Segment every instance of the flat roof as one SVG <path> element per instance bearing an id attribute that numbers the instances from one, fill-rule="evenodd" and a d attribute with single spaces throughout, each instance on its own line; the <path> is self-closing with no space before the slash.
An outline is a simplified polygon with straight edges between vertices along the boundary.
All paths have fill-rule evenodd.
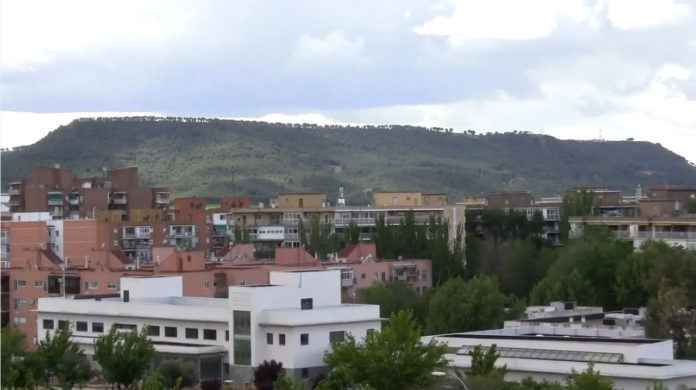
<path id="1" fill-rule="evenodd" d="M 492 334 L 478 334 L 457 333 L 453 334 L 436 335 L 432 337 L 455 338 L 488 339 L 514 340 L 556 341 L 589 342 L 616 343 L 643 344 L 655 343 L 665 341 L 660 339 L 646 338 L 616 338 L 602 337 L 580 336 L 564 336 L 545 334 L 508 335 Z"/>

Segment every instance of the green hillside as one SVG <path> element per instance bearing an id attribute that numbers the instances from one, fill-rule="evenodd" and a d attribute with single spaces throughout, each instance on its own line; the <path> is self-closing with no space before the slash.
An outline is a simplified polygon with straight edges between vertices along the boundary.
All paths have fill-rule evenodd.
<path id="1" fill-rule="evenodd" d="M 179 195 L 201 195 L 248 194 L 257 199 L 263 199 L 280 191 L 324 191 L 333 194 L 343 184 L 349 198 L 356 201 L 364 199 L 364 190 L 416 190 L 448 193 L 451 197 L 500 190 L 529 190 L 538 194 L 557 193 L 573 185 L 588 184 L 608 185 L 630 191 L 638 184 L 696 184 L 696 169 L 684 159 L 657 144 L 627 141 L 615 142 L 569 141 L 541 135 L 517 133 L 491 133 L 482 135 L 406 126 L 354 127 L 274 124 L 270 123 L 227 120 L 184 120 L 155 118 L 80 119 L 53 131 L 37 143 L 2 154 L 2 182 L 26 176 L 34 165 L 60 164 L 84 175 L 96 175 L 105 167 L 138 166 L 145 184 L 168 186 Z"/>

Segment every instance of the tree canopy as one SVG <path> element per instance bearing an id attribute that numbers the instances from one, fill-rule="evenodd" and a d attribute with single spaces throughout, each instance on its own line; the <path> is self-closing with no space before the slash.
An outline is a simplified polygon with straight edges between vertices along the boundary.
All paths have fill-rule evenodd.
<path id="1" fill-rule="evenodd" d="M 393 314 L 381 332 L 369 333 L 363 343 L 350 336 L 343 341 L 333 344 L 332 350 L 325 355 L 324 360 L 329 368 L 328 376 L 320 385 L 322 389 L 368 388 L 389 390 L 406 389 L 417 389 L 426 387 L 434 382 L 433 371 L 445 369 L 447 363 L 444 356 L 447 347 L 433 343 L 425 344 L 421 341 L 421 330 L 414 320 L 412 314 L 406 310 Z"/>
<path id="2" fill-rule="evenodd" d="M 431 299 L 427 319 L 427 330 L 431 334 L 487 329 L 501 326 L 505 315 L 505 308 L 506 298 L 499 288 L 498 283 L 494 277 L 486 276 L 477 276 L 467 281 L 460 278 L 454 278 L 449 280 L 435 291 Z"/>
<path id="3" fill-rule="evenodd" d="M 139 333 L 118 331 L 115 326 L 110 329 L 109 333 L 98 338 L 95 343 L 95 359 L 101 367 L 104 379 L 109 383 L 115 384 L 119 390 L 121 387 L 130 388 L 146 375 L 155 352 L 152 344 L 147 337 L 145 325 Z"/>

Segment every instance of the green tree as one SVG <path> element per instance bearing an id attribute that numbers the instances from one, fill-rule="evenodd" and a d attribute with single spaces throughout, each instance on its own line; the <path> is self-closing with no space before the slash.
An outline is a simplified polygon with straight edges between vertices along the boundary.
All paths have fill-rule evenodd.
<path id="1" fill-rule="evenodd" d="M 278 377 L 278 378 L 273 384 L 272 388 L 275 390 L 304 390 L 305 386 L 303 382 L 296 379 L 283 373 Z"/>
<path id="2" fill-rule="evenodd" d="M 326 354 L 324 359 L 330 370 L 328 376 L 322 384 L 324 389 L 331 388 L 347 388 L 361 386 L 369 386 L 375 389 L 416 389 L 430 386 L 434 381 L 432 371 L 445 369 L 447 362 L 445 358 L 446 346 L 433 343 L 423 344 L 421 340 L 421 330 L 415 322 L 410 312 L 403 311 L 393 315 L 382 331 L 369 334 L 363 343 L 359 343 L 350 335 L 345 341 L 334 344 L 331 351 Z"/>
<path id="3" fill-rule="evenodd" d="M 417 311 L 421 299 L 413 288 L 405 282 L 399 281 L 385 283 L 379 283 L 367 288 L 358 290 L 358 298 L 361 303 L 380 305 L 380 315 L 386 319 L 395 313 L 404 310 L 408 310 Z"/>
<path id="4" fill-rule="evenodd" d="M 161 363 L 157 370 L 161 377 L 165 388 L 188 387 L 193 386 L 196 382 L 196 371 L 195 367 L 192 363 L 169 358 Z"/>
<path id="5" fill-rule="evenodd" d="M 546 304 L 551 301 L 558 300 L 574 300 L 583 304 L 600 305 L 609 309 L 618 308 L 619 304 L 616 284 L 618 267 L 634 252 L 631 243 L 618 240 L 606 229 L 588 229 L 582 239 L 572 240 L 563 248 L 559 251 L 557 259 L 549 269 L 546 276 L 535 287 L 530 295 L 530 301 L 534 304 Z"/>
<path id="6" fill-rule="evenodd" d="M 505 304 L 506 298 L 499 288 L 495 277 L 477 276 L 466 282 L 460 278 L 451 279 L 437 289 L 433 295 L 430 301 L 427 323 L 428 332 L 433 334 L 460 331 L 486 329 L 502 325 L 505 313 Z"/>
<path id="7" fill-rule="evenodd" d="M 573 192 L 569 192 L 563 197 L 563 201 L 561 209 L 560 234 L 562 242 L 566 242 L 569 238 L 570 225 L 569 220 L 570 217 L 579 217 L 592 215 L 596 202 L 595 196 L 592 191 L 582 190 Z"/>
<path id="8" fill-rule="evenodd" d="M 344 238 L 346 243 L 351 244 L 355 244 L 359 243 L 360 239 L 360 229 L 358 225 L 353 222 L 351 222 L 345 230 L 345 236 Z"/>
<path id="9" fill-rule="evenodd" d="M 567 385 L 567 390 L 613 390 L 613 382 L 608 378 L 601 376 L 599 372 L 595 370 L 591 363 L 586 370 L 580 373 L 574 372 L 573 373 L 568 380 Z"/>
<path id="10" fill-rule="evenodd" d="M 494 343 L 491 347 L 485 349 L 480 345 L 475 347 L 471 353 L 471 366 L 467 373 L 468 376 L 494 376 L 502 378 L 506 372 L 506 367 L 496 367 L 495 364 L 500 355 L 497 351 L 497 347 Z"/>
<path id="11" fill-rule="evenodd" d="M 659 338 L 672 338 L 676 346 L 675 354 L 677 358 L 696 358 L 696 310 L 688 308 L 689 304 L 687 291 L 684 287 L 674 286 L 666 278 L 659 289 L 656 297 L 651 299 L 648 305 L 648 311 L 646 327 L 647 336 Z"/>
<path id="12" fill-rule="evenodd" d="M 536 283 L 543 279 L 549 268 L 556 260 L 556 250 L 545 247 L 538 242 L 529 239 L 525 240 L 517 239 L 509 242 L 505 247 L 505 260 L 501 265 L 499 273 L 501 281 L 501 287 L 506 293 L 510 293 L 521 298 L 527 297 Z"/>
<path id="13" fill-rule="evenodd" d="M 696 214 L 696 198 L 690 198 L 687 203 L 687 213 L 692 214 Z"/>
<path id="14" fill-rule="evenodd" d="M 147 327 L 143 325 L 141 333 L 131 332 L 120 332 L 114 326 L 110 329 L 109 333 L 98 338 L 95 343 L 95 353 L 94 357 L 101 367 L 104 379 L 109 383 L 116 385 L 119 390 L 123 387 L 131 389 L 139 380 L 143 378 L 149 367 L 155 352 L 152 343 L 148 340 L 146 332 Z"/>
<path id="15" fill-rule="evenodd" d="M 164 379 L 161 373 L 157 370 L 153 370 L 144 378 L 142 383 L 141 390 L 165 390 L 166 388 Z"/>
<path id="16" fill-rule="evenodd" d="M 41 373 L 35 354 L 30 353 L 25 350 L 25 337 L 22 332 L 13 327 L 3 327 L 0 331 L 0 337 L 2 344 L 0 351 L 1 355 L 0 360 L 1 369 L 0 376 L 2 388 L 12 389 L 13 388 L 33 388 L 40 379 Z"/>
<path id="17" fill-rule="evenodd" d="M 45 339 L 41 341 L 36 352 L 35 352 L 42 371 L 42 381 L 44 385 L 48 386 L 53 380 L 59 384 L 61 389 L 69 390 L 77 385 L 81 385 L 89 381 L 92 375 L 91 368 L 87 359 L 84 353 L 79 346 L 71 341 L 71 334 L 70 330 L 64 328 L 60 328 L 52 334 L 47 332 Z"/>
<path id="18" fill-rule="evenodd" d="M 495 344 L 488 348 L 484 348 L 480 345 L 475 347 L 471 353 L 471 367 L 466 372 L 466 377 L 461 378 L 471 390 L 501 389 L 506 387 L 504 380 L 506 372 L 506 367 L 496 367 L 495 365 L 499 355 Z"/>

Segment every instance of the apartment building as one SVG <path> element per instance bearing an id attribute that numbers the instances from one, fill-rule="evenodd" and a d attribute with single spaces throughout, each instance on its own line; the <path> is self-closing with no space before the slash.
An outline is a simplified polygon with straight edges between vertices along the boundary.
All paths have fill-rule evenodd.
<path id="1" fill-rule="evenodd" d="M 586 226 L 602 226 L 606 227 L 615 234 L 617 238 L 631 241 L 637 250 L 648 240 L 660 240 L 674 246 L 680 246 L 687 249 L 696 250 L 696 187 L 680 186 L 656 186 L 648 189 L 647 194 L 642 194 L 642 190 L 637 190 L 636 196 L 623 198 L 621 207 L 611 212 L 607 212 L 606 206 L 600 209 L 591 216 L 569 218 L 571 237 L 581 237 Z"/>
<path id="2" fill-rule="evenodd" d="M 376 247 L 374 243 L 359 243 L 345 248 L 339 256 L 332 261 L 321 264 L 328 269 L 336 269 L 341 271 L 341 284 L 344 301 L 357 303 L 359 290 L 371 287 L 376 284 L 400 281 L 407 284 L 420 295 L 425 294 L 432 286 L 432 264 L 430 260 L 420 259 L 394 260 L 384 260 L 377 257 Z"/>
<path id="3" fill-rule="evenodd" d="M 466 197 L 458 204 L 464 206 L 468 210 L 471 217 L 468 221 L 467 229 L 471 232 L 482 232 L 483 230 L 481 214 L 482 210 L 495 209 L 507 211 L 512 210 L 525 214 L 530 221 L 534 218 L 535 212 L 541 215 L 543 222 L 542 238 L 546 241 L 555 245 L 560 245 L 560 232 L 561 210 L 563 202 L 561 196 L 535 198 L 529 191 L 512 191 L 510 192 L 501 192 L 491 193 L 481 197 Z"/>
<path id="4" fill-rule="evenodd" d="M 237 383 L 252 383 L 253 369 L 265 360 L 275 360 L 282 363 L 288 374 L 308 380 L 325 372 L 323 356 L 331 347 L 331 343 L 345 338 L 349 334 L 361 340 L 370 332 L 380 330 L 379 305 L 346 305 L 341 302 L 340 271 L 321 271 L 271 272 L 267 284 L 229 287 L 228 298 L 193 298 L 184 296 L 182 277 L 136 278 L 123 278 L 120 282 L 120 291 L 118 297 L 97 299 L 39 298 L 37 322 L 39 339 L 61 326 L 71 326 L 74 330 L 73 340 L 80 344 L 88 355 L 92 355 L 94 340 L 113 326 L 126 331 L 139 331 L 145 327 L 157 352 L 172 358 L 185 358 L 197 362 L 197 377 L 201 380 L 228 378 Z"/>
<path id="5" fill-rule="evenodd" d="M 8 183 L 9 206 L 11 212 L 49 212 L 53 219 L 75 219 L 87 217 L 96 217 L 96 212 L 108 210 L 120 211 L 126 221 L 131 209 L 167 208 L 171 199 L 169 190 L 162 188 L 147 188 L 139 186 L 138 172 L 136 167 L 109 170 L 105 170 L 102 176 L 83 178 L 78 177 L 69 170 L 56 165 L 55 167 L 35 167 L 30 176 L 22 180 Z"/>
<path id="6" fill-rule="evenodd" d="M 432 287 L 430 260 L 389 261 L 377 259 L 374 244 L 358 245 L 333 262 L 321 262 L 301 248 L 275 248 L 275 255 L 259 261 L 254 257 L 211 262 L 204 250 L 187 250 L 158 243 L 159 238 L 166 237 L 163 232 L 158 233 L 148 226 L 116 226 L 94 220 L 52 220 L 48 213 L 30 213 L 34 220 L 9 222 L 2 225 L 3 266 L 2 318 L 4 322 L 14 324 L 27 335 L 35 334 L 35 312 L 37 299 L 42 297 L 99 294 L 112 294 L 119 289 L 119 279 L 126 275 L 157 276 L 182 276 L 184 296 L 227 298 L 227 287 L 233 285 L 268 284 L 271 271 L 310 269 L 321 270 L 332 268 L 341 269 L 343 296 L 350 301 L 355 301 L 357 290 L 382 281 L 403 280 L 421 293 Z M 149 261 L 142 261 L 129 255 L 130 247 L 123 242 L 133 242 L 134 251 L 140 251 L 143 244 Z M 346 272 L 354 277 L 349 281 L 345 276 Z"/>
<path id="7" fill-rule="evenodd" d="M 464 206 L 460 205 L 449 206 L 445 195 L 414 192 L 377 192 L 373 198 L 374 206 L 357 206 L 345 205 L 345 201 L 336 201 L 342 206 L 330 206 L 326 194 L 313 193 L 281 194 L 270 202 L 271 207 L 242 208 L 223 212 L 213 212 L 210 216 L 211 232 L 210 236 L 211 252 L 219 257 L 226 252 L 226 248 L 239 241 L 255 243 L 258 252 L 272 252 L 275 247 L 299 247 L 302 241 L 301 233 L 309 235 L 313 220 L 318 222 L 324 229 L 327 225 L 331 233 L 342 235 L 349 226 L 356 225 L 360 230 L 360 240 L 367 241 L 373 239 L 378 220 L 383 219 L 388 225 L 398 225 L 408 213 L 413 213 L 416 224 L 427 224 L 433 219 L 447 220 L 450 225 L 451 237 L 455 237 L 456 227 L 465 222 Z"/>

